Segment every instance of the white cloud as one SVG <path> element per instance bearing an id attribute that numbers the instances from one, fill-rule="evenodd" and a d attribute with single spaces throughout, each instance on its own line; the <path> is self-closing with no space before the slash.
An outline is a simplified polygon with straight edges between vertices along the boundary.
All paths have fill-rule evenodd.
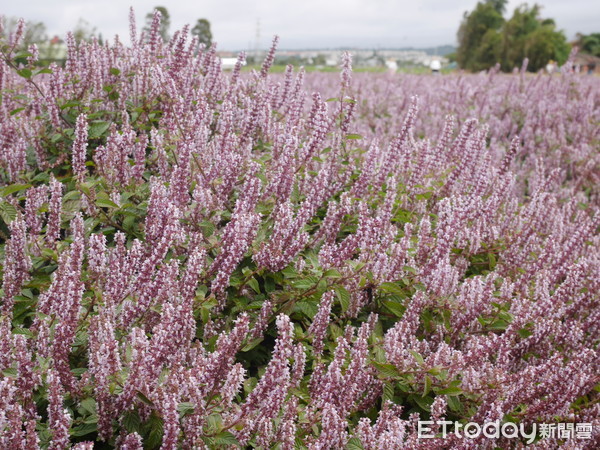
<path id="1" fill-rule="evenodd" d="M 94 26 L 108 39 L 118 33 L 126 41 L 128 36 L 128 10 L 130 4 L 135 8 L 138 26 L 142 26 L 146 14 L 159 4 L 166 6 L 171 16 L 172 31 L 188 23 L 192 25 L 199 18 L 206 17 L 211 23 L 214 37 L 221 49 L 241 49 L 255 46 L 256 24 L 260 18 L 261 48 L 268 47 L 272 35 L 280 34 L 282 48 L 355 46 L 368 47 L 433 46 L 455 43 L 456 31 L 464 12 L 474 7 L 476 0 L 419 0 L 408 2 L 392 0 L 309 0 L 294 2 L 271 0 L 204 0 L 193 3 L 181 0 L 162 1 L 135 0 L 128 2 L 113 0 L 51 1 L 29 0 L 25 2 L 11 2 L 4 5 L 3 14 L 10 16 L 17 16 L 46 23 L 49 33 L 62 36 L 82 18 Z M 597 31 L 600 20 L 600 3 L 592 0 L 541 0 L 543 17 L 553 17 L 559 28 L 565 30 L 570 39 L 579 31 L 586 33 Z M 523 1 L 511 0 L 508 5 L 509 13 Z"/>

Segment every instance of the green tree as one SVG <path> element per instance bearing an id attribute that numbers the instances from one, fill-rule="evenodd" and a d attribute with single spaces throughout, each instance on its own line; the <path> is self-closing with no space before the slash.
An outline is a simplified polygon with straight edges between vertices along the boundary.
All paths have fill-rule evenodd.
<path id="1" fill-rule="evenodd" d="M 91 25 L 88 21 L 80 18 L 75 27 L 73 31 L 73 35 L 76 41 L 76 42 L 87 41 L 91 41 L 93 37 L 97 37 L 97 29 Z"/>
<path id="2" fill-rule="evenodd" d="M 528 70 L 537 71 L 544 67 L 552 59 L 562 64 L 567 58 L 570 50 L 563 32 L 557 30 L 553 19 L 541 19 L 540 14 L 540 7 L 536 4 L 531 7 L 525 4 L 516 8 L 511 19 L 506 22 L 503 28 L 503 46 L 501 64 L 503 70 L 508 71 L 520 66 L 525 58 L 529 58 Z"/>
<path id="3" fill-rule="evenodd" d="M 48 39 L 46 32 L 46 25 L 42 22 L 25 21 L 25 30 L 23 35 L 21 47 L 26 48 L 31 44 L 39 44 L 47 41 Z M 19 19 L 14 17 L 4 19 L 4 21 L 4 25 L 3 30 L 0 36 L 7 37 L 16 31 L 17 26 Z"/>
<path id="4" fill-rule="evenodd" d="M 491 5 L 498 13 L 503 14 L 504 14 L 508 0 L 487 0 L 486 3 L 491 4 Z"/>
<path id="5" fill-rule="evenodd" d="M 197 37 L 199 42 L 205 44 L 206 47 L 210 47 L 212 43 L 212 35 L 210 23 L 207 19 L 203 18 L 202 19 L 198 19 L 195 25 L 191 30 L 191 34 Z"/>
<path id="6" fill-rule="evenodd" d="M 506 4 L 506 0 L 488 0 L 484 2 L 478 2 L 472 13 L 466 13 L 458 31 L 457 61 L 460 67 L 473 71 L 487 69 L 499 62 L 503 71 L 509 71 L 516 67 L 520 67 L 525 58 L 529 59 L 528 70 L 533 71 L 541 70 L 551 59 L 562 64 L 567 58 L 570 50 L 563 32 L 556 29 L 556 25 L 553 19 L 541 19 L 540 14 L 540 6 L 524 4 L 516 8 L 511 18 L 507 21 L 501 16 Z"/>
<path id="7" fill-rule="evenodd" d="M 168 11 L 166 7 L 160 6 L 156 6 L 154 10 L 146 15 L 146 22 L 143 30 L 147 37 L 150 32 L 152 25 L 154 15 L 154 11 L 157 10 L 161 13 L 160 32 L 163 41 L 167 43 L 170 38 L 169 34 L 170 22 L 170 16 Z"/>
<path id="8" fill-rule="evenodd" d="M 458 41 L 459 43 L 456 54 L 457 61 L 460 67 L 470 70 L 480 70 L 486 67 L 484 61 L 489 60 L 491 56 L 496 54 L 497 49 L 490 49 L 494 53 L 489 54 L 481 48 L 482 44 L 487 48 L 493 42 L 498 41 L 497 37 L 492 34 L 489 30 L 497 32 L 502 26 L 504 22 L 501 12 L 497 8 L 503 8 L 505 2 L 501 1 L 486 1 L 484 2 L 478 2 L 475 8 L 471 13 L 465 12 L 463 20 L 458 31 Z"/>
<path id="9" fill-rule="evenodd" d="M 587 35 L 577 34 L 577 39 L 576 44 L 579 48 L 581 52 L 590 54 L 595 56 L 600 57 L 600 33 L 594 33 Z"/>

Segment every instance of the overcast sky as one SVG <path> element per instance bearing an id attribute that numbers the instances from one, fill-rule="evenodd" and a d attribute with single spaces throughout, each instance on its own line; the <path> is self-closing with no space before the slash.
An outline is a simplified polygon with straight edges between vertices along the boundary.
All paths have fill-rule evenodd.
<path id="1" fill-rule="evenodd" d="M 431 47 L 456 43 L 456 32 L 464 12 L 473 9 L 477 0 L 417 0 L 409 1 L 387 0 L 298 0 L 294 1 L 262 0 L 202 0 L 198 1 L 128 0 L 25 0 L 17 1 L 1 0 L 0 14 L 44 22 L 50 35 L 64 36 L 67 31 L 74 28 L 80 18 L 84 19 L 101 32 L 104 38 L 111 38 L 117 33 L 128 43 L 128 10 L 131 5 L 135 9 L 138 27 L 142 26 L 146 14 L 158 5 L 166 6 L 171 16 L 171 32 L 187 23 L 193 25 L 198 18 L 206 18 L 211 22 L 213 37 L 221 50 L 254 49 L 256 41 L 257 21 L 260 21 L 260 48 L 267 47 L 273 34 L 281 35 L 280 49 L 305 48 L 358 47 L 379 48 L 402 47 Z M 558 26 L 571 40 L 577 32 L 600 32 L 600 0 L 537 0 L 543 7 L 541 16 L 554 18 Z M 510 14 L 522 1 L 510 0 L 508 6 Z"/>

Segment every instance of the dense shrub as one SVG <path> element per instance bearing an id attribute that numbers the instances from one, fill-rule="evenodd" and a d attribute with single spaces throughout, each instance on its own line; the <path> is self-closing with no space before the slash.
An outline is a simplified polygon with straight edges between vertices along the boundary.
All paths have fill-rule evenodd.
<path id="1" fill-rule="evenodd" d="M 513 421 L 528 427 L 535 423 L 586 422 L 594 426 L 591 440 L 541 439 L 539 447 L 595 448 L 600 438 L 599 355 L 600 220 L 599 81 L 594 77 L 484 74 L 422 77 L 377 75 L 351 77 L 350 56 L 344 56 L 341 76 L 288 71 L 282 76 L 269 75 L 275 44 L 260 72 L 240 73 L 243 54 L 233 72 L 224 74 L 214 48 L 200 50 L 183 29 L 167 45 L 160 40 L 158 15 L 149 36 L 137 37 L 132 23 L 132 46 L 76 43 L 70 35 L 66 67 L 36 68 L 35 51 L 16 53 L 19 35 L 2 44 L 0 124 L 1 223 L 3 262 L 0 327 L 0 441 L 2 448 L 68 447 L 189 448 L 240 446 L 291 448 L 508 448 L 516 439 L 463 441 L 455 437 L 418 440 L 414 423 L 419 417 L 476 422 Z"/>

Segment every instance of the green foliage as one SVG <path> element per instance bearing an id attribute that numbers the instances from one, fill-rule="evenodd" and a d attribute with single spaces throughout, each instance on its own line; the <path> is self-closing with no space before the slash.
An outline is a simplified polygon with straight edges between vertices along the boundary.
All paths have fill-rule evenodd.
<path id="1" fill-rule="evenodd" d="M 29 45 L 36 43 L 37 44 L 47 41 L 47 32 L 45 24 L 42 22 L 26 21 L 25 25 L 25 29 L 20 48 L 27 49 Z M 14 17 L 4 18 L 6 17 L 0 17 L 0 21 L 2 21 L 4 26 L 0 32 L 0 40 L 7 40 L 6 38 L 15 31 L 18 23 L 18 19 Z"/>
<path id="2" fill-rule="evenodd" d="M 480 46 L 489 46 L 489 40 L 496 40 L 490 36 L 490 32 L 498 32 L 503 24 L 504 20 L 500 12 L 496 9 L 492 3 L 486 2 L 478 2 L 476 8 L 470 13 L 466 13 L 458 31 L 458 39 L 459 45 L 457 49 L 456 59 L 460 67 L 470 70 L 480 70 L 482 67 L 480 62 L 477 58 L 481 53 Z M 485 43 L 483 40 L 487 33 L 487 35 Z"/>
<path id="3" fill-rule="evenodd" d="M 507 21 L 503 29 L 503 43 L 501 65 L 503 70 L 508 71 L 520 66 L 525 58 L 529 59 L 528 70 L 536 71 L 542 68 L 551 60 L 558 61 L 559 65 L 565 62 L 570 50 L 563 32 L 555 30 L 555 23 L 551 20 L 544 20 L 540 18 L 540 8 L 537 4 L 532 7 L 522 5 L 516 8 L 511 19 Z"/>
<path id="4" fill-rule="evenodd" d="M 578 34 L 576 44 L 579 48 L 582 53 L 587 53 L 600 58 L 600 33 L 592 33 L 588 35 Z"/>
<path id="5" fill-rule="evenodd" d="M 211 46 L 212 42 L 212 34 L 211 30 L 210 23 L 207 19 L 203 18 L 198 19 L 195 25 L 191 30 L 191 34 L 197 37 L 199 42 L 200 43 L 204 44 L 207 48 Z"/>
<path id="6" fill-rule="evenodd" d="M 529 59 L 528 70 L 537 71 L 541 69 L 551 60 L 556 61 L 560 64 L 565 63 L 570 50 L 563 32 L 556 29 L 554 20 L 540 18 L 540 6 L 523 4 L 515 9 L 512 17 L 506 21 L 502 16 L 505 2 L 488 1 L 477 3 L 476 8 L 470 13 L 466 13 L 458 31 L 459 46 L 457 50 L 457 61 L 462 68 L 473 71 L 485 70 L 499 62 L 503 71 L 510 71 L 521 66 L 525 58 Z"/>

